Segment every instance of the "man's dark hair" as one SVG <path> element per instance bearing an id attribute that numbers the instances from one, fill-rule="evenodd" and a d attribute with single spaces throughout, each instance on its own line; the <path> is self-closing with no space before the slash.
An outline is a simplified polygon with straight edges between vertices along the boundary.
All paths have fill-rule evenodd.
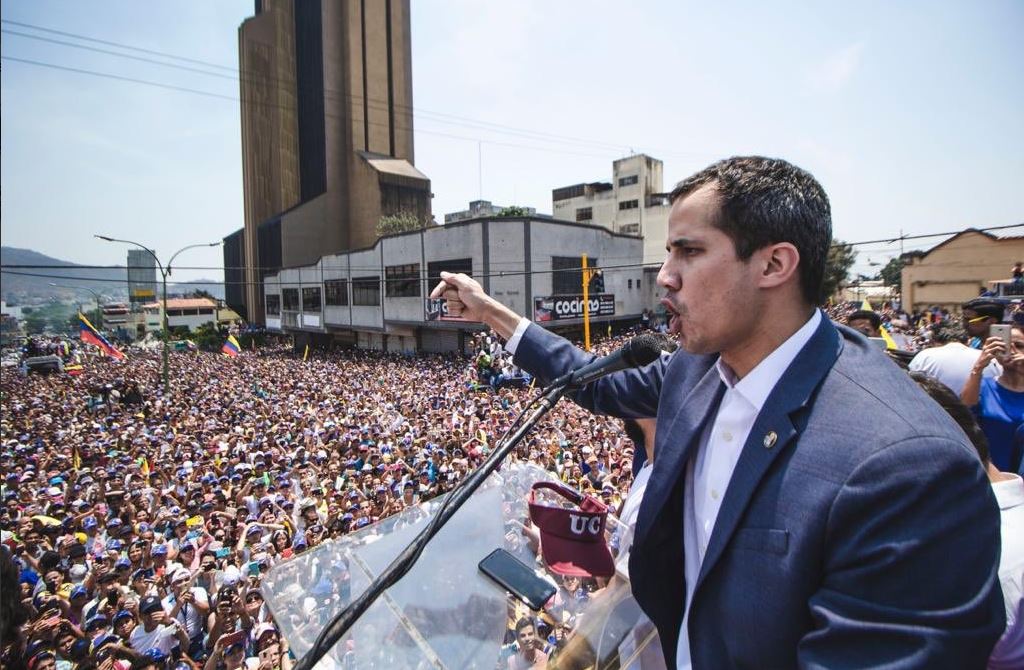
<path id="1" fill-rule="evenodd" d="M 515 632 L 517 636 L 521 630 L 527 628 L 532 628 L 536 633 L 536 625 L 532 619 L 528 617 L 521 617 L 516 623 L 515 628 Z"/>
<path id="2" fill-rule="evenodd" d="M 805 299 L 812 304 L 820 304 L 823 299 L 823 279 L 831 238 L 831 216 L 829 200 L 824 190 L 811 174 L 783 160 L 754 156 L 728 158 L 713 164 L 679 183 L 670 194 L 671 203 L 709 184 L 718 195 L 720 208 L 714 225 L 732 239 L 738 259 L 747 260 L 757 250 L 771 244 L 786 242 L 793 244 L 799 252 L 800 285 Z"/>
<path id="3" fill-rule="evenodd" d="M 936 378 L 921 372 L 909 372 L 911 378 L 934 400 L 949 414 L 964 432 L 975 448 L 983 464 L 987 466 L 990 462 L 989 447 L 986 436 L 978 424 L 972 412 L 951 389 Z"/>
<path id="4" fill-rule="evenodd" d="M 877 329 L 881 328 L 882 321 L 880 316 L 877 312 L 865 310 L 858 310 L 851 313 L 846 320 L 847 324 L 857 320 L 869 320 L 874 328 Z"/>
<path id="5" fill-rule="evenodd" d="M 935 343 L 944 344 L 952 342 L 962 342 L 966 340 L 967 336 L 966 332 L 960 324 L 950 321 L 945 321 L 932 324 L 929 326 L 930 340 Z"/>
<path id="6" fill-rule="evenodd" d="M 980 316 L 986 317 L 994 319 L 998 322 L 1002 322 L 1005 308 L 1003 304 L 997 301 L 985 298 L 977 298 L 964 302 L 961 306 L 962 309 L 969 309 L 975 312 Z"/>

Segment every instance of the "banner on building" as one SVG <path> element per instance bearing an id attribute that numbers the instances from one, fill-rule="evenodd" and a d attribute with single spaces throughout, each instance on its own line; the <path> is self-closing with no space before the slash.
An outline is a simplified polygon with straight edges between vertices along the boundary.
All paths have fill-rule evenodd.
<path id="1" fill-rule="evenodd" d="M 582 295 L 559 295 L 546 297 L 534 298 L 534 321 L 539 323 L 583 318 L 584 306 Z M 600 317 L 615 316 L 615 298 L 614 294 L 589 295 L 589 314 L 591 318 Z"/>

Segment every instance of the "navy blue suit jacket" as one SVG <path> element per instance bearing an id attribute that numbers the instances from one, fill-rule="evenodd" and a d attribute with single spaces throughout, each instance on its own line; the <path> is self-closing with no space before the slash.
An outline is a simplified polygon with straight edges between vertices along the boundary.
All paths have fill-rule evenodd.
<path id="1" fill-rule="evenodd" d="M 688 626 L 693 668 L 981 668 L 1005 625 L 997 568 L 1000 546 L 999 510 L 977 455 L 960 429 L 908 376 L 858 333 L 824 319 L 769 396 L 750 433 L 725 494 L 695 588 Z M 579 391 L 574 400 L 595 412 L 623 417 L 657 416 L 655 464 L 639 514 L 629 568 L 634 596 L 659 630 L 669 668 L 673 666 L 684 606 L 683 493 L 686 465 L 707 421 L 712 420 L 724 389 L 714 364 L 718 356 L 696 356 L 680 350 L 646 367 L 605 377 Z M 515 362 L 546 382 L 594 358 L 557 336 L 531 324 L 516 350 Z"/>

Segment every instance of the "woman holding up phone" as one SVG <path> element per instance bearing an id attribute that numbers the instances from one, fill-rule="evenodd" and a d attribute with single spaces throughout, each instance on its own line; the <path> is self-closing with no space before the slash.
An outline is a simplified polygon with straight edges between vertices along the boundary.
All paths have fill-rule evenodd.
<path id="1" fill-rule="evenodd" d="M 1024 331 L 1017 325 L 997 324 L 991 327 L 990 334 L 960 394 L 961 400 L 974 411 L 989 443 L 992 462 L 997 469 L 1004 472 L 1019 472 L 1022 464 L 1022 445 L 1013 438 L 1024 422 Z M 995 378 L 983 378 L 983 371 L 993 359 L 999 361 L 1003 367 L 1003 373 Z"/>

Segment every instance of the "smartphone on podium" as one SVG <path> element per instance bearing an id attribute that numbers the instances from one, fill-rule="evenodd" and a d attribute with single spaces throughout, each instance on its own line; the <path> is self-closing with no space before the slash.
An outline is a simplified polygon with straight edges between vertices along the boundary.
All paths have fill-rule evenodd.
<path id="1" fill-rule="evenodd" d="M 546 580 L 538 576 L 531 568 L 504 549 L 498 548 L 480 561 L 478 569 L 515 597 L 535 611 L 539 611 L 556 592 L 556 587 Z"/>

